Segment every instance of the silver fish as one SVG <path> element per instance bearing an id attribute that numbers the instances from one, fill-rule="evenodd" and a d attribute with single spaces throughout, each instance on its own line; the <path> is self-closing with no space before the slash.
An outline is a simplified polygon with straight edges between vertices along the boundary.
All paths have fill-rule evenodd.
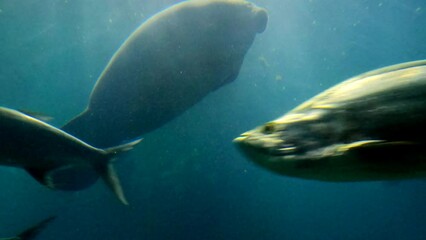
<path id="1" fill-rule="evenodd" d="M 132 149 L 140 140 L 133 141 L 126 144 L 106 149 L 99 149 L 91 146 L 61 130 L 25 114 L 11 109 L 0 107 L 0 165 L 23 168 L 38 181 L 44 185 L 52 189 L 67 190 L 80 190 L 92 185 L 97 178 L 97 174 L 101 176 L 107 185 L 115 194 L 122 203 L 127 204 L 118 178 L 112 165 L 113 159 L 121 152 Z M 96 176 L 91 179 L 86 178 L 89 177 Z"/>
<path id="2" fill-rule="evenodd" d="M 234 141 L 246 156 L 262 167 L 283 175 L 308 179 L 327 181 L 356 181 L 391 180 L 426 177 L 426 141 L 425 137 L 426 109 L 426 60 L 395 65 L 362 74 L 345 81 L 319 94 L 277 119 L 243 134 Z"/>

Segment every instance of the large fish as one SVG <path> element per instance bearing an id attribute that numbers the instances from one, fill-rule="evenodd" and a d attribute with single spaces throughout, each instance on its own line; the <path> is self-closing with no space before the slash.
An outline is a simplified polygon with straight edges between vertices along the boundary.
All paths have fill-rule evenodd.
<path id="1" fill-rule="evenodd" d="M 0 238 L 0 240 L 31 240 L 36 239 L 36 238 L 40 233 L 42 230 L 46 228 L 49 223 L 53 221 L 56 217 L 52 216 L 45 219 L 33 226 L 25 230 L 14 237 L 4 238 Z"/>
<path id="2" fill-rule="evenodd" d="M 106 149 L 99 149 L 91 146 L 61 130 L 41 121 L 20 112 L 11 109 L 0 107 L 0 165 L 23 168 L 38 181 L 44 185 L 52 189 L 67 190 L 78 190 L 86 188 L 94 183 L 100 175 L 108 186 L 110 187 L 122 203 L 127 204 L 118 178 L 112 165 L 113 159 L 121 152 L 129 150 L 141 140 L 138 140 L 122 145 Z"/>
<path id="3" fill-rule="evenodd" d="M 98 79 L 92 93 L 86 110 L 63 127 L 64 130 L 97 147 L 108 147 L 142 135 L 158 128 L 182 113 L 198 102 L 209 93 L 236 79 L 244 59 L 246 53 L 254 41 L 256 34 L 265 31 L 268 17 L 265 10 L 243 0 L 191 0 L 177 4 L 153 16 L 133 32 L 114 55 Z"/>
<path id="4" fill-rule="evenodd" d="M 357 181 L 402 179 L 426 177 L 426 108 L 426 61 L 409 62 L 380 69 L 357 76 L 341 83 L 316 96 L 279 118 L 242 135 L 234 140 L 245 155 L 260 166 L 283 175 L 326 181 Z"/>

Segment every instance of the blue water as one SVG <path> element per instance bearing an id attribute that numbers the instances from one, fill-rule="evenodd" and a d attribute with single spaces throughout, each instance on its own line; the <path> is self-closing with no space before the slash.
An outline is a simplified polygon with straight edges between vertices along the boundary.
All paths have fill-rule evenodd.
<path id="1" fill-rule="evenodd" d="M 255 0 L 257 4 L 268 9 L 270 18 L 267 30 L 258 36 L 246 57 L 238 79 L 210 95 L 194 107 L 165 126 L 145 136 L 143 142 L 116 165 L 131 206 L 122 206 L 101 182 L 82 192 L 54 192 L 40 185 L 22 170 L 0 167 L 0 236 L 9 236 L 50 215 L 58 215 L 57 219 L 40 235 L 39 239 L 186 239 L 214 240 L 221 239 L 295 239 L 426 239 L 426 183 L 422 180 L 388 183 L 378 182 L 356 183 L 325 183 L 278 176 L 256 166 L 243 157 L 231 143 L 232 139 L 247 130 L 280 116 L 306 99 L 347 78 L 366 71 L 392 64 L 426 58 L 426 2 L 422 0 L 364 0 L 352 1 L 330 0 Z M 178 1 L 141 0 L 119 1 L 108 0 L 22 1 L 0 1 L 0 106 L 41 112 L 54 117 L 52 125 L 61 126 L 84 108 L 94 83 L 114 52 L 134 29 L 147 18 Z"/>

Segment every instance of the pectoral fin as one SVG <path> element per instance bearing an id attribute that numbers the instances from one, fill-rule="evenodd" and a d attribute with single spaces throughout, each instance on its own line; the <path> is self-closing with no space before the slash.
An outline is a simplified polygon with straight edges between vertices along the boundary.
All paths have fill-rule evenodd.
<path id="1" fill-rule="evenodd" d="M 379 148 L 388 149 L 396 148 L 397 149 L 404 148 L 409 148 L 418 147 L 422 145 L 420 144 L 415 142 L 403 141 L 396 141 L 374 140 L 365 140 L 363 141 L 359 141 L 347 144 L 341 145 L 338 149 L 339 152 L 353 151 L 365 149 Z"/>
<path id="2" fill-rule="evenodd" d="M 362 141 L 359 141 L 351 143 L 340 145 L 337 151 L 341 153 L 345 152 L 362 148 L 367 147 L 382 145 L 387 142 L 381 140 L 366 140 Z"/>
<path id="3" fill-rule="evenodd" d="M 387 166 L 394 169 L 401 167 L 414 166 L 421 163 L 424 155 L 426 154 L 426 146 L 417 142 L 401 141 L 368 140 L 366 141 L 360 141 L 340 146 L 337 150 L 340 154 L 350 155 L 355 156 L 358 160 L 366 162 L 369 164 L 377 164 L 382 167 Z"/>

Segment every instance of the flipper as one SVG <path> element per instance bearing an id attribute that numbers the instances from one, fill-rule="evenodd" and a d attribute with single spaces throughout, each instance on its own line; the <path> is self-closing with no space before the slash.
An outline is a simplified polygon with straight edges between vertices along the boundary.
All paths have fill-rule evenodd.
<path id="1" fill-rule="evenodd" d="M 0 240 L 31 240 L 35 239 L 42 230 L 52 221 L 56 218 L 56 216 L 52 216 L 45 219 L 33 226 L 20 233 L 19 235 L 15 237 L 5 238 L 0 238 Z"/>

